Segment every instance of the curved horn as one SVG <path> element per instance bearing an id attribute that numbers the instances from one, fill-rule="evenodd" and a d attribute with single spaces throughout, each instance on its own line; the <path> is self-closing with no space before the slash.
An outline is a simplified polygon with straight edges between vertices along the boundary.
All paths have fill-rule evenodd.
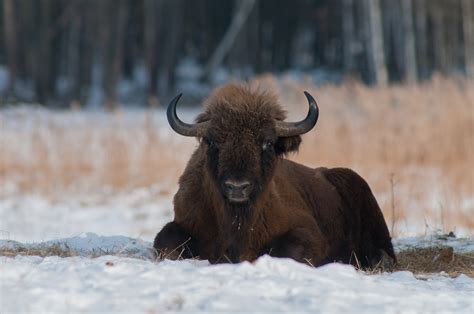
<path id="1" fill-rule="evenodd" d="M 169 124 L 174 131 L 184 136 L 195 137 L 200 137 L 204 135 L 208 126 L 208 121 L 194 124 L 189 124 L 182 121 L 178 118 L 176 111 L 176 106 L 178 102 L 182 95 L 180 92 L 176 97 L 172 99 L 168 106 L 167 111 L 167 117 Z"/>
<path id="2" fill-rule="evenodd" d="M 308 101 L 309 109 L 307 116 L 304 120 L 297 122 L 292 122 L 276 121 L 275 126 L 277 135 L 281 137 L 288 137 L 303 134 L 308 132 L 315 126 L 319 116 L 319 109 L 316 102 L 312 96 L 308 92 L 304 91 L 304 93 Z"/>

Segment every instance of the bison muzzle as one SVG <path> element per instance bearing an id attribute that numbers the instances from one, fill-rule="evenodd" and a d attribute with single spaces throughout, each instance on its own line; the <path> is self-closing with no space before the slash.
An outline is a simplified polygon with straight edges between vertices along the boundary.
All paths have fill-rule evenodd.
<path id="1" fill-rule="evenodd" d="M 297 151 L 301 142 L 301 135 L 311 130 L 318 120 L 319 110 L 316 102 L 310 94 L 305 92 L 309 107 L 307 118 L 299 122 L 286 122 L 284 112 L 276 97 L 271 93 L 253 90 L 247 86 L 231 84 L 217 89 L 205 102 L 205 110 L 197 118 L 194 124 L 185 123 L 177 117 L 176 108 L 180 95 L 174 98 L 168 106 L 167 115 L 168 121 L 173 130 L 182 135 L 199 138 L 199 145 L 191 157 L 179 181 L 179 189 L 174 198 L 174 220 L 166 225 L 157 235 L 154 242 L 154 247 L 160 256 L 168 258 L 193 258 L 208 259 L 211 263 L 226 262 L 252 261 L 264 254 L 279 257 L 286 257 L 313 265 L 320 265 L 335 261 L 366 267 L 371 267 L 382 261 L 396 260 L 388 230 L 381 211 L 367 183 L 352 170 L 343 168 L 310 168 L 286 159 L 288 153 Z"/>

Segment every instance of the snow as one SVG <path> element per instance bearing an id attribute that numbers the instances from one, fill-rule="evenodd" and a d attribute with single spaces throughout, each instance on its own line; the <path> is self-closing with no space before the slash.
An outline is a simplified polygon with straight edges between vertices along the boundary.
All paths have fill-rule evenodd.
<path id="1" fill-rule="evenodd" d="M 416 247 L 417 248 L 422 248 L 442 246 L 448 246 L 453 248 L 454 252 L 463 253 L 470 252 L 474 252 L 474 238 L 460 238 L 452 236 L 446 235 L 439 235 L 434 234 L 429 236 L 419 237 L 408 237 L 394 238 L 392 242 L 398 251 L 405 250 Z"/>
<path id="2" fill-rule="evenodd" d="M 53 195 L 46 195 L 34 190 L 23 192 L 12 177 L 0 182 L 0 249 L 16 249 L 45 250 L 54 247 L 70 252 L 73 257 L 0 256 L 0 312 L 113 312 L 117 311 L 140 312 L 154 312 L 173 311 L 196 312 L 353 312 L 395 313 L 404 312 L 474 312 L 474 279 L 461 275 L 456 278 L 449 278 L 442 273 L 429 275 L 421 280 L 409 272 L 367 274 L 347 265 L 331 264 L 315 269 L 288 259 L 272 258 L 265 256 L 252 263 L 211 265 L 206 261 L 191 260 L 158 262 L 153 259 L 152 242 L 155 235 L 173 217 L 172 198 L 178 187 L 168 178 L 147 186 L 131 186 L 119 191 L 107 186 L 98 187 L 94 185 L 94 175 L 72 185 L 69 190 L 55 189 Z M 22 162 L 34 164 L 34 134 L 38 135 L 47 145 L 52 159 L 61 158 L 61 151 L 51 137 L 52 130 L 60 130 L 67 139 L 78 140 L 84 145 L 78 152 L 87 152 L 94 156 L 93 168 L 98 171 L 103 167 L 106 151 L 101 148 L 102 135 L 111 130 L 129 144 L 130 165 L 139 159 L 144 150 L 144 123 L 151 118 L 150 127 L 164 144 L 178 146 L 188 143 L 186 149 L 196 144 L 171 135 L 163 110 L 125 110 L 118 114 L 111 115 L 101 111 L 56 112 L 43 109 L 21 106 L 0 111 L 0 144 Z M 471 230 L 455 230 L 458 238 L 446 236 L 403 237 L 394 239 L 396 250 L 437 245 L 449 245 L 457 252 L 474 252 L 474 241 Z M 407 216 L 402 235 L 423 234 L 423 228 L 413 216 Z M 197 115 L 197 110 L 183 110 L 178 114 L 189 123 Z M 173 157 L 184 164 L 189 156 L 184 149 Z M 91 125 L 95 126 L 89 138 L 80 134 Z M 382 196 L 378 201 L 387 202 Z M 434 176 L 436 172 L 426 171 Z"/>
<path id="3" fill-rule="evenodd" d="M 9 240 L 0 241 L 0 247 L 16 248 L 21 247 L 33 249 L 56 245 L 75 251 L 78 256 L 62 258 L 30 256 L 0 257 L 1 309 L 6 312 L 15 311 L 30 312 L 45 311 L 72 312 L 81 311 L 104 312 L 122 311 L 145 312 L 179 311 L 190 312 L 229 312 L 234 311 L 249 312 L 372 312 L 376 313 L 423 312 L 448 312 L 471 313 L 474 309 L 474 279 L 463 275 L 453 278 L 438 274 L 418 279 L 410 272 L 403 271 L 370 275 L 356 270 L 351 265 L 329 264 L 319 268 L 313 268 L 289 259 L 283 259 L 264 256 L 252 263 L 210 265 L 207 261 L 190 260 L 178 261 L 165 260 L 160 262 L 154 260 L 150 242 L 123 236 L 101 236 L 91 233 L 85 233 L 75 237 L 36 243 L 21 243 Z M 469 241 L 465 239 L 449 239 L 452 245 L 459 243 L 461 247 Z M 416 246 L 413 238 L 406 241 Z M 468 245 L 474 245 L 474 238 Z"/>
<path id="4" fill-rule="evenodd" d="M 115 235 L 119 234 L 145 238 L 150 241 L 162 226 L 173 218 L 171 198 L 154 199 L 150 193 L 153 193 L 153 189 L 137 189 L 126 194 L 111 195 L 109 200 L 104 202 L 87 196 L 77 199 L 72 198 L 67 201 L 51 202 L 38 195 L 24 195 L 20 197 L 15 196 L 0 198 L 0 239 L 6 239 L 25 242 L 50 240 L 65 237 L 70 237 L 86 232 L 93 232 L 103 235 Z"/>
<path id="5" fill-rule="evenodd" d="M 18 256 L 14 258 L 0 257 L 0 277 L 2 284 L 2 295 L 1 308 L 5 311 L 20 311 L 24 312 L 43 311 L 73 312 L 78 311 L 110 312 L 117 311 L 150 312 L 175 311 L 192 312 L 229 312 L 233 311 L 246 312 L 372 312 L 376 313 L 421 312 L 456 312 L 471 313 L 474 308 L 474 280 L 462 275 L 454 279 L 441 276 L 418 281 L 410 272 L 387 273 L 368 276 L 347 265 L 331 264 L 318 268 L 313 268 L 288 259 L 280 259 L 263 256 L 254 263 L 210 265 L 204 261 L 164 261 L 159 263 L 151 261 L 113 256 L 103 256 L 93 259 L 81 256 L 64 258 L 52 257 L 47 258 Z"/>

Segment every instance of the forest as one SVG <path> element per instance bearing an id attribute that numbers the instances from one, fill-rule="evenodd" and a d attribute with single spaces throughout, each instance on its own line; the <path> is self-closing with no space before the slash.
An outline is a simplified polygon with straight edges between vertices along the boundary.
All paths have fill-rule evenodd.
<path id="1" fill-rule="evenodd" d="M 444 76 L 464 75 L 474 77 L 474 1 L 470 0 L 270 0 L 223 1 L 219 0 L 100 0 L 67 1 L 63 0 L 2 0 L 0 8 L 0 104 L 32 102 L 54 107 L 84 106 L 91 102 L 97 102 L 109 109 L 130 103 L 154 107 L 178 90 L 186 89 L 182 81 L 192 81 L 199 91 L 231 79 L 245 79 L 263 73 L 281 74 L 290 71 L 307 75 L 319 85 L 327 81 L 338 83 L 348 78 L 359 80 L 369 85 L 384 85 L 396 83 L 411 83 L 428 79 L 436 72 Z"/>

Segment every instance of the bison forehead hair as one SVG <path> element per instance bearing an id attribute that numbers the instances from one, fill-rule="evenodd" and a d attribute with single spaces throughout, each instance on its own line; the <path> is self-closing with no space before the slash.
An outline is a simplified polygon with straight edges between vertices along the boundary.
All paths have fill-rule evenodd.
<path id="1" fill-rule="evenodd" d="M 211 121 L 211 126 L 215 134 L 224 135 L 234 134 L 238 136 L 242 132 L 249 133 L 255 137 L 258 137 L 262 131 L 269 128 L 273 128 L 274 120 L 284 120 L 287 116 L 279 103 L 275 94 L 258 90 L 253 90 L 247 85 L 230 84 L 217 89 L 204 103 L 205 112 L 198 116 L 197 122 Z"/>
<path id="2" fill-rule="evenodd" d="M 315 125 L 318 115 L 317 105 L 311 96 L 307 94 L 310 109 L 307 118 L 302 121 L 294 123 L 284 122 L 286 115 L 274 94 L 252 89 L 246 85 L 230 84 L 217 89 L 204 103 L 205 111 L 198 116 L 194 125 L 183 123 L 176 115 L 176 106 L 179 96 L 172 101 L 168 109 L 168 119 L 174 130 L 183 135 L 196 137 L 201 139 L 197 152 L 211 177 L 225 200 L 231 203 L 244 205 L 254 202 L 270 181 L 274 169 L 280 157 L 289 152 L 297 150 L 301 141 L 300 134 L 307 132 Z"/>

